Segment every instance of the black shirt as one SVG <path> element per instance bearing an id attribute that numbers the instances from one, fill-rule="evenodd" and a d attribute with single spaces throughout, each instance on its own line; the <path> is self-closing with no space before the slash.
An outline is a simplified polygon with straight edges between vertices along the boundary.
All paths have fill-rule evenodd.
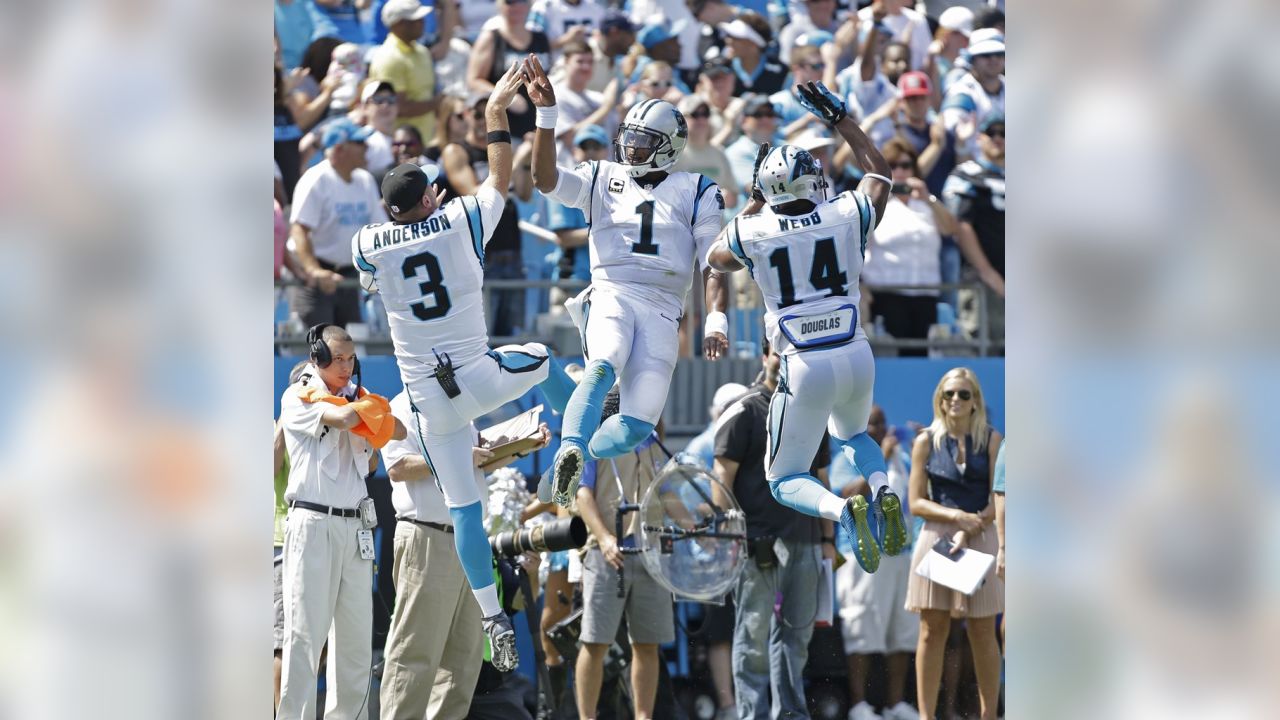
<path id="1" fill-rule="evenodd" d="M 521 247 L 521 239 L 518 223 L 518 213 L 515 202 L 508 199 L 504 206 L 503 212 L 486 248 L 486 254 L 502 252 L 519 252 Z M 457 143 L 467 154 L 469 162 L 476 176 L 477 181 L 482 182 L 488 175 L 488 159 L 487 148 L 477 147 L 464 141 Z M 436 184 L 449 193 L 446 200 L 459 196 L 459 192 L 453 185 L 441 165 L 441 175 Z"/>
<path id="2" fill-rule="evenodd" d="M 965 512 L 977 513 L 985 509 L 989 502 L 991 489 L 991 473 L 990 460 L 986 447 L 980 452 L 974 452 L 973 435 L 965 435 L 965 469 L 961 471 L 956 461 L 959 450 L 957 441 L 949 436 L 945 437 L 940 451 L 931 444 L 926 470 L 928 476 L 930 497 L 933 501 L 947 507 L 960 509 Z M 985 429 L 990 443 L 991 427 Z"/>
<path id="3" fill-rule="evenodd" d="M 968 161 L 956 167 L 944 186 L 943 198 L 948 207 L 958 220 L 968 222 L 974 229 L 984 253 L 995 270 L 1003 277 L 1005 272 L 1005 178 L 1003 169 L 985 162 Z"/>
<path id="4" fill-rule="evenodd" d="M 767 443 L 768 410 L 772 392 L 762 385 L 756 385 L 725 411 L 725 419 L 716 433 L 715 456 L 739 463 L 732 490 L 746 517 L 748 537 L 752 539 L 769 535 L 805 542 L 819 543 L 821 536 L 820 520 L 783 506 L 773 497 L 765 476 L 765 454 Z M 827 467 L 830 462 L 829 437 L 825 431 L 809 473 L 816 476 L 818 469 Z"/>

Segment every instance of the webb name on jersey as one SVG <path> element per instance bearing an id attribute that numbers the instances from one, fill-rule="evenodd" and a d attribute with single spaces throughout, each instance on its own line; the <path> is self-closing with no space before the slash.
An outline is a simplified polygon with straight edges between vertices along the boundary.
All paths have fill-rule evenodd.
<path id="1" fill-rule="evenodd" d="M 767 310 L 765 320 L 770 341 L 781 353 L 835 346 L 863 337 L 857 311 L 860 298 L 858 280 L 863 264 L 868 235 L 875 223 L 874 210 L 867 195 L 850 190 L 815 207 L 813 212 L 798 216 L 781 215 L 767 207 L 757 214 L 736 217 L 728 231 L 728 248 L 746 266 L 761 289 Z"/>
<path id="2" fill-rule="evenodd" d="M 660 305 L 676 315 L 681 314 L 695 263 L 702 267 L 706 254 L 722 226 L 723 198 L 717 185 L 704 175 L 675 171 L 655 186 L 641 186 L 618 164 L 606 161 L 583 162 L 571 171 L 560 168 L 560 181 L 551 196 L 565 205 L 582 209 L 588 221 L 592 282 L 607 287 L 626 286 L 624 291 Z"/>
<path id="3" fill-rule="evenodd" d="M 353 238 L 353 260 L 360 270 L 373 276 L 386 310 L 395 353 L 405 384 L 430 377 L 437 353 L 448 354 L 457 366 L 474 360 L 489 351 L 482 299 L 484 249 L 501 216 L 506 201 L 497 191 L 483 185 L 475 196 L 455 197 L 426 219 L 406 224 L 391 222 L 364 226 Z"/>

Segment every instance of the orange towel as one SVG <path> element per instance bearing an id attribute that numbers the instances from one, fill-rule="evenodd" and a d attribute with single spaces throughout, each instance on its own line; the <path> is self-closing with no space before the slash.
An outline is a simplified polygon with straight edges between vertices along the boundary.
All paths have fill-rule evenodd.
<path id="1" fill-rule="evenodd" d="M 365 438 L 377 449 L 384 447 L 393 435 L 395 423 L 388 400 L 384 397 L 370 392 L 363 388 L 359 388 L 357 400 L 350 403 L 360 418 L 361 422 L 353 428 L 352 432 Z M 330 403 L 340 407 L 350 404 L 345 398 L 335 396 L 313 386 L 306 386 L 299 391 L 299 398 L 305 402 L 314 402 L 321 401 Z"/>

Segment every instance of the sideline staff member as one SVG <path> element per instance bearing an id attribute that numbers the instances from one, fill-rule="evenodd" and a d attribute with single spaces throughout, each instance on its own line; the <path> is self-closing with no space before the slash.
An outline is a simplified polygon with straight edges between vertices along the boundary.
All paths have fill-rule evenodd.
<path id="1" fill-rule="evenodd" d="M 309 720 L 315 717 L 316 678 L 321 648 L 333 627 L 328 659 L 326 718 L 365 718 L 372 651 L 372 526 L 375 522 L 364 481 L 376 446 L 406 435 L 404 427 L 391 416 L 385 399 L 369 393 L 350 380 L 358 364 L 350 335 L 338 326 L 317 325 L 310 330 L 311 360 L 297 382 L 285 390 L 281 404 L 281 421 L 291 465 L 285 497 L 290 507 L 286 523 L 283 568 L 285 630 L 280 707 L 276 716 L 281 720 Z"/>

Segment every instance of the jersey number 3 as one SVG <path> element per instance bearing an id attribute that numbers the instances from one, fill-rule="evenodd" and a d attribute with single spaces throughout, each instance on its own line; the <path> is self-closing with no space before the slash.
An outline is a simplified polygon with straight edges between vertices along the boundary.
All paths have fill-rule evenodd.
<path id="1" fill-rule="evenodd" d="M 402 265 L 403 276 L 407 281 L 418 276 L 420 270 L 426 270 L 426 280 L 419 283 L 419 289 L 424 300 L 430 295 L 433 299 L 433 304 L 429 307 L 423 302 L 415 302 L 410 305 L 415 317 L 424 321 L 437 319 L 446 315 L 451 307 L 451 301 L 444 285 L 439 261 L 432 253 L 424 251 L 406 258 Z"/>
<path id="2" fill-rule="evenodd" d="M 847 295 L 846 285 L 848 281 L 847 274 L 839 267 L 834 238 L 824 238 L 817 241 L 814 246 L 814 256 L 809 280 L 812 287 L 818 291 L 828 291 L 827 297 Z M 778 271 L 780 298 L 780 306 L 785 307 L 797 304 L 796 293 L 788 247 L 777 248 L 769 257 L 770 265 Z"/>

